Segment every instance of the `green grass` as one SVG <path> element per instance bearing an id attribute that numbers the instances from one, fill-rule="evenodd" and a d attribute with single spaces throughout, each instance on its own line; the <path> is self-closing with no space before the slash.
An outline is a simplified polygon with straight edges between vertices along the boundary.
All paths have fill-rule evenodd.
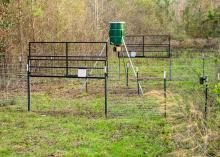
<path id="1" fill-rule="evenodd" d="M 122 156 L 145 156 L 149 157 L 162 156 L 170 156 L 167 154 L 189 147 L 185 145 L 178 147 L 177 142 L 173 137 L 172 126 L 164 118 L 159 108 L 162 105 L 160 100 L 147 96 L 141 97 L 137 96 L 135 92 L 137 85 L 135 80 L 129 80 L 129 87 L 135 91 L 132 95 L 126 93 L 125 82 L 125 76 L 122 62 L 121 73 L 121 80 L 117 82 L 117 60 L 111 57 L 110 67 L 113 67 L 114 77 L 109 79 L 109 112 L 107 120 L 104 117 L 104 112 L 103 81 L 89 81 L 89 94 L 79 92 L 81 85 L 78 80 L 65 80 L 61 81 L 57 79 L 41 80 L 32 80 L 34 84 L 32 96 L 32 110 L 29 114 L 26 110 L 26 93 L 12 93 L 16 103 L 12 105 L 4 105 L 0 106 L 0 156 L 93 156 L 97 157 L 110 156 L 115 157 Z M 203 88 L 199 83 L 199 77 L 202 73 L 202 60 L 198 59 L 192 59 L 183 55 L 182 58 L 174 58 L 172 73 L 174 81 L 167 83 L 168 91 L 175 93 L 176 103 L 176 107 L 172 108 L 174 113 L 179 112 L 178 105 L 185 109 L 184 113 L 190 113 L 190 109 L 188 106 L 191 102 L 201 110 L 203 109 L 203 103 L 200 96 L 203 95 Z M 168 66 L 169 60 L 139 59 L 141 60 L 134 60 L 134 65 L 139 67 L 140 76 L 158 77 L 162 80 L 149 80 L 141 81 L 145 93 L 151 90 L 163 91 L 163 74 L 164 66 L 168 73 Z M 217 63 L 215 58 L 210 58 L 206 63 L 206 71 L 209 76 L 210 83 L 214 82 L 216 78 L 215 73 Z M 180 124 L 183 134 L 187 129 L 187 122 L 182 119 L 174 119 L 173 123 Z M 129 78 L 134 77 L 131 69 L 129 72 Z M 216 120 L 212 119 L 213 125 L 217 126 Z M 218 143 L 217 139 L 213 144 Z"/>
<path id="2" fill-rule="evenodd" d="M 64 99 L 42 94 L 35 94 L 32 98 L 32 112 L 28 113 L 25 108 L 26 102 L 22 100 L 18 101 L 15 106 L 6 106 L 0 108 L 0 133 L 1 137 L 0 148 L 0 156 L 113 156 L 158 156 L 172 151 L 175 146 L 170 139 L 171 137 L 171 129 L 162 116 L 153 114 L 149 111 L 142 108 L 158 104 L 158 102 L 154 99 L 147 99 L 144 101 L 139 98 L 132 98 L 128 102 L 121 96 L 120 101 L 125 103 L 120 103 L 116 105 L 109 103 L 109 118 L 105 120 L 103 113 L 103 98 L 87 96 L 75 99 Z M 123 115 L 120 114 L 121 111 Z"/>

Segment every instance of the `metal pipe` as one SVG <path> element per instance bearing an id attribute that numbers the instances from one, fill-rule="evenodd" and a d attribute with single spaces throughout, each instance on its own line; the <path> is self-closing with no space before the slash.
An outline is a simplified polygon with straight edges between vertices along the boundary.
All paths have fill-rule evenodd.
<path id="1" fill-rule="evenodd" d="M 164 69 L 164 115 L 166 119 L 167 115 L 167 105 L 166 98 L 167 100 L 166 86 L 166 72 Z"/>
<path id="2" fill-rule="evenodd" d="M 129 70 L 128 72 L 129 68 L 129 63 L 127 63 L 126 68 L 126 85 L 128 88 L 128 76 L 129 78 L 128 74 Z"/>
<path id="3" fill-rule="evenodd" d="M 145 50 L 144 51 L 145 47 L 145 37 L 143 35 L 143 54 L 142 54 L 144 58 L 144 54 Z"/>
<path id="4" fill-rule="evenodd" d="M 66 43 L 66 76 L 68 76 L 68 43 Z"/>
<path id="5" fill-rule="evenodd" d="M 28 111 L 30 111 L 31 107 L 30 109 L 31 105 L 31 95 L 30 97 L 31 93 L 30 95 L 31 90 L 30 83 L 30 70 L 29 66 L 30 62 L 28 59 L 27 70 L 27 88 L 28 96 L 27 94 L 28 100 Z"/>
<path id="6" fill-rule="evenodd" d="M 208 112 L 208 84 L 206 80 L 205 89 L 205 120 L 207 120 Z"/>
<path id="7" fill-rule="evenodd" d="M 172 58 L 170 56 L 169 63 L 169 79 L 171 82 L 172 78 Z"/>
<path id="8" fill-rule="evenodd" d="M 107 95 L 107 77 L 109 76 L 107 75 L 107 69 L 105 70 L 105 116 L 106 118 L 108 117 L 108 95 Z M 106 67 L 107 68 L 107 67 Z"/>
<path id="9" fill-rule="evenodd" d="M 136 78 L 137 82 L 137 86 L 138 96 L 140 94 L 139 83 L 139 76 L 138 67 L 136 68 L 137 76 L 137 80 Z"/>
<path id="10" fill-rule="evenodd" d="M 118 51 L 118 77 L 120 81 L 120 69 L 121 71 L 120 66 L 120 53 Z"/>
<path id="11" fill-rule="evenodd" d="M 203 78 L 205 75 L 205 58 L 204 53 L 202 58 L 203 62 Z"/>

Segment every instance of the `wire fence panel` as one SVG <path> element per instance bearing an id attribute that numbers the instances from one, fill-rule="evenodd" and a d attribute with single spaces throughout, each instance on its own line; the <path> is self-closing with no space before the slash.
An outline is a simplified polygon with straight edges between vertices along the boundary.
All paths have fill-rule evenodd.
<path id="1" fill-rule="evenodd" d="M 170 64 L 170 59 L 151 59 L 141 58 L 132 59 L 134 64 L 138 69 L 138 81 L 140 81 L 143 87 L 144 94 L 143 101 L 153 97 L 160 99 L 161 105 L 151 106 L 147 109 L 151 109 L 156 115 L 163 115 L 164 111 L 164 83 L 163 77 L 165 69 L 167 75 L 167 99 L 173 98 L 177 104 L 181 104 L 186 109 L 187 104 L 204 116 L 205 105 L 205 86 L 200 84 L 199 79 L 203 74 L 208 76 L 208 84 L 216 84 L 220 78 L 219 59 L 215 59 L 220 54 L 216 51 L 183 50 L 172 52 L 171 65 Z M 118 71 L 117 59 L 111 56 L 109 63 L 109 75 L 108 92 L 110 96 L 110 103 L 118 104 L 121 101 L 115 101 L 115 97 L 121 96 L 128 97 L 128 101 L 131 97 L 139 98 L 137 80 L 134 76 L 129 66 L 126 73 L 126 66 L 128 62 L 127 57 L 122 61 L 120 74 Z M 57 43 L 52 49 L 53 51 L 48 50 L 48 53 L 46 53 L 48 46 L 50 50 L 52 45 L 48 44 L 43 48 L 39 46 L 34 46 L 33 50 L 34 54 L 36 50 L 42 50 L 42 55 L 48 54 L 45 56 L 33 56 L 31 66 L 31 71 L 37 74 L 49 73 L 50 75 L 57 74 L 64 76 L 66 75 L 66 58 L 60 55 L 66 54 L 63 43 Z M 19 64 L 15 65 L 5 65 L 1 59 L 1 101 L 18 99 L 12 94 L 23 90 L 23 97 L 21 99 L 25 99 L 27 86 L 27 69 Z M 88 74 L 91 69 L 94 71 L 89 75 L 92 77 L 100 77 L 104 75 L 104 69 L 105 63 L 101 60 L 105 59 L 105 55 L 97 56 L 96 60 L 90 55 L 99 48 L 98 55 L 102 46 L 94 46 L 85 53 L 78 53 L 82 48 L 83 46 L 74 47 L 71 43 L 69 46 L 70 55 L 68 58 L 68 74 L 71 76 L 77 75 L 79 67 L 88 69 Z M 103 88 L 101 88 L 93 81 L 92 83 L 88 82 L 88 93 L 95 93 L 97 94 L 103 92 Z M 32 79 L 32 85 L 37 84 L 46 84 L 51 81 L 55 84 L 60 79 Z M 208 110 L 208 114 L 216 108 L 213 95 L 209 88 L 208 101 L 208 105 L 214 107 Z M 80 85 L 85 81 L 75 80 L 71 83 Z M 79 95 L 83 92 L 79 90 L 74 90 L 75 95 Z M 176 113 L 167 109 L 167 115 Z M 75 54 L 85 54 L 80 57 L 76 57 Z M 169 75 L 173 75 L 171 81 L 169 81 Z M 55 51 L 59 55 L 52 56 Z M 97 62 L 95 69 L 93 65 Z M 103 86 L 103 82 L 99 84 Z M 52 65 L 54 68 L 50 69 Z"/>

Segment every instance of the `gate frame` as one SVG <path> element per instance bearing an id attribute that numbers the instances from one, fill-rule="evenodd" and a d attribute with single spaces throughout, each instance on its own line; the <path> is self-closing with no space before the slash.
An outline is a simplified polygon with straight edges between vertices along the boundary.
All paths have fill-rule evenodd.
<path id="1" fill-rule="evenodd" d="M 126 46 L 129 47 L 135 46 L 142 47 L 142 51 L 139 52 L 142 52 L 142 55 L 140 56 L 131 57 L 132 59 L 137 58 L 159 58 L 157 59 L 162 58 L 162 59 L 165 58 L 171 58 L 171 39 L 170 35 L 129 35 L 125 37 L 125 39 L 128 38 L 133 38 L 138 37 L 142 38 L 142 43 L 140 44 L 133 44 L 129 43 L 128 45 L 126 42 Z M 146 53 L 149 51 L 145 51 L 145 47 L 157 48 L 160 47 L 167 47 L 168 49 L 168 55 L 166 56 L 145 56 L 145 52 Z M 168 41 L 168 44 L 151 44 L 145 43 L 145 37 L 167 37 Z M 119 59 L 122 58 L 126 58 L 128 57 L 124 55 L 120 55 L 120 53 L 118 53 L 118 57 Z M 152 51 L 155 52 L 162 52 L 162 51 Z M 166 51 L 163 51 L 163 53 L 164 52 Z M 122 52 L 124 52 L 123 50 Z"/>
<path id="2" fill-rule="evenodd" d="M 29 42 L 29 53 L 27 61 L 27 84 L 28 110 L 30 113 L 31 109 L 31 78 L 68 78 L 89 79 L 100 79 L 104 80 L 105 84 L 104 86 L 105 104 L 105 116 L 107 119 L 108 109 L 108 97 L 107 93 L 108 91 L 107 87 L 108 71 L 108 42 Z M 88 76 L 84 77 L 79 77 L 75 75 L 69 75 L 68 71 L 69 71 L 70 68 L 68 64 L 69 61 L 89 61 L 100 62 L 104 62 L 105 66 L 103 68 L 104 72 L 104 76 L 100 77 L 97 76 L 93 77 Z M 56 76 L 48 74 L 44 75 L 39 74 L 35 74 L 31 72 L 32 68 L 31 65 L 31 61 L 38 61 L 45 57 L 45 58 L 50 57 L 54 58 L 58 57 L 57 59 L 44 59 L 47 60 L 66 61 L 66 66 L 60 67 L 53 66 L 47 67 L 34 67 L 37 68 L 44 68 L 53 69 L 55 68 L 66 69 L 66 74 L 61 76 Z M 68 51 L 68 44 L 102 44 L 104 45 L 103 50 L 105 50 L 105 56 L 94 56 L 96 55 L 89 56 L 69 56 Z M 33 56 L 31 52 L 31 44 L 65 44 L 65 55 L 59 56 L 54 56 L 50 55 L 48 56 L 44 55 L 38 56 Z M 75 68 L 79 69 L 86 69 L 86 67 L 82 67 L 81 68 L 80 66 Z M 76 57 L 76 58 L 75 60 L 73 60 L 69 59 L 72 57 Z M 97 69 L 95 66 L 89 69 Z M 59 59 L 59 57 L 63 58 L 64 59 Z M 82 58 L 86 58 L 88 59 L 83 59 Z M 77 58 L 81 58 L 81 59 L 77 59 Z"/>
<path id="3" fill-rule="evenodd" d="M 169 81 L 173 80 L 172 79 L 172 61 L 171 44 L 171 39 L 170 35 L 129 35 L 124 38 L 131 38 L 138 37 L 142 38 L 142 43 L 140 44 L 126 44 L 127 47 L 137 46 L 142 47 L 142 51 L 139 52 L 142 52 L 142 55 L 140 56 L 131 57 L 131 59 L 143 58 L 150 59 L 168 59 L 169 63 L 168 68 L 169 66 Z M 166 56 L 144 56 L 146 55 L 144 54 L 148 52 L 145 52 L 145 47 L 157 48 L 158 47 L 167 47 L 168 49 L 167 53 L 169 54 Z M 168 40 L 168 44 L 149 44 L 145 43 L 145 37 L 167 37 Z M 128 58 L 128 56 L 124 55 L 124 52 L 122 48 L 124 46 L 121 46 L 121 50 L 123 51 L 117 53 L 118 61 L 118 77 L 120 80 L 120 72 L 121 66 L 120 59 Z M 156 52 L 161 52 L 163 51 L 153 51 Z M 166 52 L 167 51 L 165 51 L 162 52 Z"/>

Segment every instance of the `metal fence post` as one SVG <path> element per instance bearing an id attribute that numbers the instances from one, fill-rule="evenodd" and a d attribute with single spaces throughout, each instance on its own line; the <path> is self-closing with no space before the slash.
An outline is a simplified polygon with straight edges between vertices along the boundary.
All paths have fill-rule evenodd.
<path id="1" fill-rule="evenodd" d="M 27 94 L 28 98 L 28 111 L 30 111 L 31 107 L 31 88 L 30 85 L 31 87 L 30 82 L 30 70 L 29 65 L 30 67 L 30 62 L 28 58 L 27 71 L 27 88 L 28 96 Z"/>
<path id="2" fill-rule="evenodd" d="M 66 76 L 70 75 L 68 73 L 68 43 L 65 43 L 66 48 L 65 46 L 66 49 L 65 52 L 66 50 Z"/>
<path id="3" fill-rule="evenodd" d="M 87 94 L 88 92 L 88 81 L 86 81 L 86 86 L 85 84 L 86 92 Z"/>
<path id="4" fill-rule="evenodd" d="M 173 80 L 172 79 L 172 58 L 170 58 L 169 63 L 169 81 Z"/>
<path id="5" fill-rule="evenodd" d="M 205 58 L 204 53 L 202 57 L 203 64 L 202 69 L 203 67 L 203 78 L 205 74 Z"/>
<path id="6" fill-rule="evenodd" d="M 127 63 L 126 68 L 126 85 L 128 88 L 128 78 L 129 76 L 128 77 L 129 73 L 128 75 L 129 71 L 128 72 L 129 68 L 129 63 Z"/>
<path id="7" fill-rule="evenodd" d="M 136 67 L 136 71 L 137 79 L 136 77 L 137 82 L 137 86 L 138 96 L 140 94 L 139 83 L 139 74 L 138 67 Z"/>
<path id="8" fill-rule="evenodd" d="M 143 36 L 143 45 L 142 50 L 143 48 L 143 54 L 142 54 L 144 58 L 145 54 L 145 51 L 144 53 L 145 49 L 145 36 Z"/>
<path id="9" fill-rule="evenodd" d="M 118 78 L 120 81 L 120 73 L 121 69 L 120 64 L 120 52 L 118 52 Z"/>
<path id="10" fill-rule="evenodd" d="M 207 120 L 208 114 L 208 80 L 206 80 L 205 87 L 205 120 Z M 207 79 L 208 79 L 208 78 L 207 77 Z"/>
<path id="11" fill-rule="evenodd" d="M 108 115 L 108 101 L 107 88 L 107 76 L 108 78 L 107 73 L 107 67 L 105 67 L 105 116 L 107 119 Z"/>
<path id="12" fill-rule="evenodd" d="M 167 103 L 166 105 L 167 101 L 166 103 L 167 96 L 166 89 L 166 72 L 164 69 L 164 112 L 165 110 L 164 115 L 166 119 L 167 115 Z"/>

